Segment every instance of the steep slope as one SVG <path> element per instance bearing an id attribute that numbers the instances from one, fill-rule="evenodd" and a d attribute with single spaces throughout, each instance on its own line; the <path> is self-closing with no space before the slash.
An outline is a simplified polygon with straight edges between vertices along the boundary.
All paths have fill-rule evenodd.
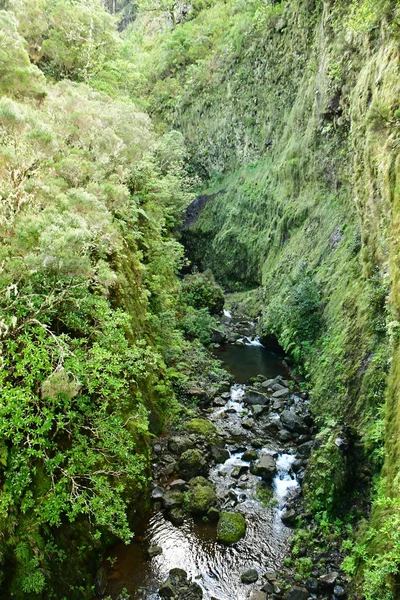
<path id="1" fill-rule="evenodd" d="M 398 3 L 390 0 L 341 2 L 308 0 L 278 2 L 209 2 L 200 13 L 172 29 L 156 30 L 145 15 L 132 34 L 132 44 L 137 44 L 137 68 L 142 75 L 141 92 L 160 127 L 179 127 L 190 147 L 192 168 L 205 180 L 203 210 L 183 236 L 193 261 L 214 271 L 219 280 L 232 290 L 253 288 L 251 304 L 261 316 L 261 334 L 274 333 L 303 369 L 310 382 L 314 413 L 323 427 L 321 445 L 311 461 L 320 468 L 309 471 L 308 503 L 321 523 L 349 514 L 348 488 L 355 476 L 354 459 L 361 474 L 356 490 L 368 498 L 368 484 L 374 477 L 373 508 L 369 524 L 360 527 L 359 540 L 345 566 L 362 581 L 363 593 L 369 600 L 396 598 L 400 563 L 398 529 L 400 494 L 399 484 L 399 344 L 398 241 L 400 96 Z M 334 441 L 338 435 L 348 435 L 353 449 L 350 460 L 344 459 Z M 355 528 L 360 516 L 351 519 Z"/>

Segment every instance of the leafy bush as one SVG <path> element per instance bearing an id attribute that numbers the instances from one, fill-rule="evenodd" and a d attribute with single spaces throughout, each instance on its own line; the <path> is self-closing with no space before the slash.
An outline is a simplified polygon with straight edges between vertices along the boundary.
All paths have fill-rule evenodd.
<path id="1" fill-rule="evenodd" d="M 221 287 L 215 281 L 214 277 L 209 270 L 204 273 L 197 273 L 186 276 L 183 282 L 181 296 L 184 303 L 196 309 L 208 309 L 211 314 L 221 314 L 224 304 L 224 293 Z"/>

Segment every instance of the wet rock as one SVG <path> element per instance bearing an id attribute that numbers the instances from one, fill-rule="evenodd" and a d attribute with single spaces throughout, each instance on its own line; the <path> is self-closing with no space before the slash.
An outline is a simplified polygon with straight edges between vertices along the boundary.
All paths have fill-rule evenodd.
<path id="1" fill-rule="evenodd" d="M 171 490 L 173 490 L 186 491 L 188 487 L 188 483 L 185 480 L 181 479 L 175 479 L 170 485 Z"/>
<path id="2" fill-rule="evenodd" d="M 266 600 L 267 597 L 265 592 L 261 591 L 253 590 L 250 595 L 249 600 Z"/>
<path id="3" fill-rule="evenodd" d="M 294 587 L 291 589 L 285 594 L 284 599 L 287 600 L 308 600 L 309 593 L 306 588 Z"/>
<path id="4" fill-rule="evenodd" d="M 220 515 L 220 511 L 215 507 L 211 507 L 207 512 L 207 516 L 209 520 L 213 521 L 217 521 L 218 520 Z"/>
<path id="5" fill-rule="evenodd" d="M 272 394 L 272 398 L 279 399 L 279 398 L 283 398 L 288 396 L 290 392 L 288 388 L 284 388 L 277 391 L 276 391 Z"/>
<path id="6" fill-rule="evenodd" d="M 230 456 L 230 454 L 228 450 L 224 448 L 221 448 L 215 445 L 211 445 L 210 448 L 211 454 L 214 460 L 217 464 L 221 464 L 228 460 Z"/>
<path id="7" fill-rule="evenodd" d="M 282 430 L 278 432 L 278 439 L 282 442 L 284 443 L 288 442 L 292 440 L 292 433 L 286 430 Z"/>
<path id="8" fill-rule="evenodd" d="M 158 454 L 160 454 L 162 452 L 162 448 L 161 444 L 157 443 L 153 446 L 153 448 L 154 452 Z"/>
<path id="9" fill-rule="evenodd" d="M 187 391 L 187 395 L 199 403 L 206 403 L 209 401 L 209 397 L 206 391 L 203 389 L 197 386 L 191 386 Z"/>
<path id="10" fill-rule="evenodd" d="M 169 439 L 168 443 L 168 447 L 171 452 L 176 455 L 179 455 L 195 445 L 195 440 L 187 436 L 174 436 Z"/>
<path id="11" fill-rule="evenodd" d="M 151 559 L 154 557 L 161 555 L 163 552 L 163 550 L 161 546 L 152 546 L 148 548 L 147 552 L 150 559 Z"/>
<path id="12" fill-rule="evenodd" d="M 248 449 L 242 456 L 242 460 L 246 462 L 251 462 L 258 459 L 258 455 L 256 451 L 256 450 Z"/>
<path id="13" fill-rule="evenodd" d="M 255 426 L 255 420 L 249 417 L 243 418 L 241 423 L 243 428 L 247 429 L 249 430 L 254 428 Z"/>
<path id="14" fill-rule="evenodd" d="M 300 433 L 304 433 L 308 432 L 308 428 L 302 418 L 294 412 L 289 410 L 284 410 L 281 414 L 280 419 L 285 429 L 286 429 L 292 432 Z"/>
<path id="15" fill-rule="evenodd" d="M 184 509 L 180 507 L 176 507 L 176 508 L 171 509 L 167 514 L 168 519 L 176 526 L 179 526 L 183 524 L 186 516 Z"/>
<path id="16" fill-rule="evenodd" d="M 258 405 L 252 405 L 251 408 L 253 417 L 257 417 L 263 414 L 267 409 L 267 407 L 266 406 Z"/>
<path id="17" fill-rule="evenodd" d="M 243 515 L 239 513 L 221 512 L 217 528 L 217 540 L 225 544 L 231 544 L 235 543 L 245 536 L 246 528 L 246 521 Z"/>
<path id="18" fill-rule="evenodd" d="M 338 572 L 333 571 L 324 575 L 322 575 L 319 579 L 319 583 L 321 590 L 327 592 L 332 591 L 335 585 L 336 581 L 338 577 Z"/>
<path id="19" fill-rule="evenodd" d="M 179 460 L 179 470 L 181 474 L 184 478 L 189 479 L 201 475 L 206 474 L 208 469 L 207 463 L 205 459 L 198 449 L 189 449 L 182 454 Z"/>
<path id="20" fill-rule="evenodd" d="M 338 585 L 337 584 L 334 588 L 334 594 L 336 597 L 337 598 L 342 599 L 346 597 L 346 593 L 344 588 L 342 586 Z"/>
<path id="21" fill-rule="evenodd" d="M 305 457 L 306 458 L 310 456 L 314 443 L 313 441 L 309 441 L 302 444 L 297 448 L 297 455 L 301 457 Z"/>
<path id="22" fill-rule="evenodd" d="M 261 393 L 256 390 L 248 390 L 243 397 L 243 400 L 244 404 L 249 405 L 260 405 L 264 406 L 268 404 L 269 402 L 269 398 L 265 394 Z"/>
<path id="23" fill-rule="evenodd" d="M 222 330 L 218 329 L 212 329 L 211 332 L 211 342 L 213 343 L 222 344 L 220 343 L 225 343 L 227 339 L 225 334 Z"/>
<path id="24" fill-rule="evenodd" d="M 225 400 L 226 401 L 227 401 L 231 398 L 231 394 L 228 390 L 227 392 L 225 392 L 221 394 L 221 398 Z"/>
<path id="25" fill-rule="evenodd" d="M 214 485 L 209 481 L 203 477 L 197 477 L 192 479 L 189 483 L 188 506 L 189 511 L 194 514 L 205 514 L 217 501 L 215 489 Z"/>
<path id="26" fill-rule="evenodd" d="M 318 590 L 318 583 L 316 579 L 314 578 L 310 578 L 306 581 L 305 585 L 306 589 L 310 592 L 315 594 Z"/>
<path id="27" fill-rule="evenodd" d="M 225 401 L 222 397 L 218 397 L 214 399 L 213 404 L 214 406 L 218 407 L 222 407 L 226 405 L 226 399 Z"/>
<path id="28" fill-rule="evenodd" d="M 261 476 L 264 481 L 271 482 L 276 473 L 276 461 L 271 455 L 267 454 L 262 454 L 258 462 L 253 465 L 251 471 L 254 475 Z"/>
<path id="29" fill-rule="evenodd" d="M 241 581 L 246 584 L 248 584 L 253 583 L 257 581 L 259 576 L 258 571 L 255 569 L 248 569 L 248 570 L 242 573 L 241 576 Z"/>
<path id="30" fill-rule="evenodd" d="M 158 501 L 163 499 L 164 495 L 164 489 L 158 486 L 154 488 L 151 493 L 151 499 L 155 501 Z"/>
<path id="31" fill-rule="evenodd" d="M 290 510 L 286 510 L 283 514 L 282 512 L 281 519 L 282 521 L 285 525 L 290 526 L 294 525 L 296 522 L 297 513 L 292 509 Z"/>
<path id="32" fill-rule="evenodd" d="M 184 501 L 184 496 L 182 492 L 178 490 L 170 490 L 165 493 L 163 499 L 163 505 L 166 510 L 169 510 L 173 508 L 178 506 L 182 506 Z"/>
<path id="33" fill-rule="evenodd" d="M 238 479 L 249 471 L 249 467 L 247 465 L 243 465 L 241 466 L 237 466 L 232 470 L 231 475 L 232 478 Z"/>
<path id="34" fill-rule="evenodd" d="M 251 442 L 252 447 L 256 449 L 260 449 L 262 448 L 264 444 L 263 444 L 262 440 L 258 440 L 256 439 Z"/>
<path id="35" fill-rule="evenodd" d="M 160 598 L 172 598 L 188 600 L 201 600 L 203 596 L 203 592 L 200 586 L 196 583 L 189 580 L 186 572 L 181 569 L 173 569 L 170 570 L 168 579 L 160 586 L 159 591 Z"/>
<path id="36" fill-rule="evenodd" d="M 274 588 L 269 581 L 265 583 L 261 589 L 261 590 L 267 594 L 271 594 L 274 592 Z"/>

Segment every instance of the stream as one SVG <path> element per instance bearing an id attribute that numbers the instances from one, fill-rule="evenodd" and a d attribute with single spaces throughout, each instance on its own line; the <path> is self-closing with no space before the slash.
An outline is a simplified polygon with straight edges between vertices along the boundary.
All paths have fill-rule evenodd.
<path id="1" fill-rule="evenodd" d="M 255 336 L 253 323 L 242 323 L 226 312 L 224 321 L 243 334 L 235 343 L 224 343 L 214 352 L 235 379 L 229 391 L 221 394 L 201 414 L 217 427 L 223 435 L 225 458 L 217 464 L 211 462 L 207 477 L 215 486 L 220 511 L 240 512 L 246 519 L 247 527 L 245 536 L 235 544 L 226 546 L 216 540 L 217 521 L 189 515 L 180 526 L 173 524 L 159 502 L 154 502 L 154 508 L 143 521 L 130 546 L 119 544 L 111 549 L 107 570 L 107 582 L 103 594 L 117 600 L 124 589 L 134 599 L 159 600 L 159 586 L 166 580 L 171 569 L 181 568 L 201 587 L 205 600 L 245 600 L 281 567 L 288 552 L 288 541 L 291 530 L 282 520 L 289 499 L 297 498 L 300 494 L 301 467 L 293 470 L 298 445 L 311 439 L 305 426 L 303 431 L 293 426 L 289 432 L 282 426 L 282 409 L 304 416 L 307 412 L 305 399 L 288 391 L 287 386 L 294 389 L 295 384 L 281 359 L 262 345 Z M 275 459 L 276 469 L 273 478 L 266 483 L 253 468 L 265 454 Z M 259 576 L 258 581 L 248 584 L 242 582 L 241 574 L 248 569 L 256 569 Z M 172 466 L 163 482 L 154 482 L 167 488 L 180 475 Z M 274 388 L 268 388 L 269 405 L 249 404 L 254 401 L 253 393 L 263 399 L 268 383 Z M 160 547 L 160 554 L 149 557 L 148 548 Z M 248 383 L 251 377 L 258 377 L 258 389 Z M 249 451 L 253 453 L 251 463 L 245 453 Z"/>

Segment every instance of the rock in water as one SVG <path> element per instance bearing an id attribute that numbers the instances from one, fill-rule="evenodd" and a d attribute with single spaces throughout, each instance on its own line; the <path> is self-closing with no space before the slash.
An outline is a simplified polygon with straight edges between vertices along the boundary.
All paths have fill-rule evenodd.
<path id="1" fill-rule="evenodd" d="M 161 555 L 163 551 L 161 546 L 151 546 L 153 547 L 149 547 L 147 552 L 150 558 Z"/>
<path id="2" fill-rule="evenodd" d="M 288 410 L 284 410 L 281 415 L 280 419 L 285 429 L 292 432 L 301 433 L 305 433 L 309 431 L 309 429 L 302 418 L 294 412 Z"/>
<path id="3" fill-rule="evenodd" d="M 258 579 L 259 575 L 256 569 L 250 569 L 242 573 L 241 577 L 241 581 L 246 584 L 255 583 Z"/>
<path id="4" fill-rule="evenodd" d="M 194 514 L 205 514 L 212 506 L 216 504 L 217 500 L 214 485 L 203 477 L 197 477 L 190 480 L 189 484 L 188 505 L 188 510 Z"/>
<path id="5" fill-rule="evenodd" d="M 242 514 L 237 513 L 221 512 L 217 528 L 217 540 L 225 544 L 231 544 L 235 543 L 245 536 L 246 528 L 246 521 Z"/>
<path id="6" fill-rule="evenodd" d="M 189 580 L 186 572 L 181 569 L 173 569 L 169 571 L 169 576 L 167 579 L 161 586 L 159 590 L 159 595 L 163 598 L 175 598 L 179 600 L 201 600 L 203 596 L 203 592 L 200 586 L 196 583 Z"/>
<path id="7" fill-rule="evenodd" d="M 262 454 L 259 460 L 251 469 L 252 473 L 258 476 L 261 476 L 263 480 L 267 482 L 271 482 L 276 473 L 276 461 L 271 455 L 267 454 Z"/>
<path id="8" fill-rule="evenodd" d="M 243 400 L 244 404 L 249 405 L 260 405 L 264 406 L 268 404 L 269 402 L 269 397 L 264 394 L 259 392 L 255 390 L 250 390 L 245 393 Z"/>

